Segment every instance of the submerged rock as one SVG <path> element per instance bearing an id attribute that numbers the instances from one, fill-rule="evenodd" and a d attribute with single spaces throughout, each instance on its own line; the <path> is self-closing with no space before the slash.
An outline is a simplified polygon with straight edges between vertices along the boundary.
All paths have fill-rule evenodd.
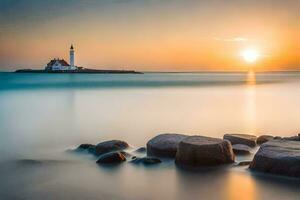
<path id="1" fill-rule="evenodd" d="M 161 134 L 157 136 L 148 141 L 147 146 L 147 155 L 152 156 L 165 157 L 174 158 L 176 154 L 178 143 L 188 136 L 180 134 L 179 134 Z"/>
<path id="2" fill-rule="evenodd" d="M 98 164 L 118 164 L 123 162 L 127 160 L 126 159 L 124 155 L 120 152 L 111 152 L 109 153 L 108 153 L 101 155 L 97 161 Z"/>
<path id="3" fill-rule="evenodd" d="M 161 163 L 161 160 L 157 158 L 153 157 L 145 157 L 141 158 L 137 157 L 133 157 L 133 160 L 132 158 L 131 163 L 137 164 L 141 164 L 150 165 L 157 164 Z"/>
<path id="4" fill-rule="evenodd" d="M 81 149 L 85 150 L 90 148 L 94 148 L 95 146 L 96 145 L 88 144 L 83 144 L 79 145 L 77 149 Z"/>
<path id="5" fill-rule="evenodd" d="M 121 155 L 122 154 L 127 158 L 132 157 L 132 154 L 129 153 L 125 151 L 120 151 Z"/>
<path id="6" fill-rule="evenodd" d="M 141 148 L 136 149 L 135 152 L 140 153 L 144 153 L 148 150 L 144 147 L 139 147 Z"/>
<path id="7" fill-rule="evenodd" d="M 232 147 L 229 141 L 220 139 L 201 136 L 191 136 L 185 138 L 179 143 L 178 148 L 176 155 L 176 164 L 180 166 L 186 167 L 213 166 L 223 164 L 230 163 L 234 162 L 235 157 L 233 152 Z"/>
<path id="8" fill-rule="evenodd" d="M 96 145 L 94 149 L 94 154 L 98 156 L 106 153 L 116 151 L 120 151 L 125 149 L 129 147 L 129 146 L 126 142 L 119 140 L 111 140 L 103 142 L 102 142 Z"/>
<path id="9" fill-rule="evenodd" d="M 257 142 L 258 145 L 260 145 L 273 139 L 274 139 L 274 137 L 270 135 L 262 135 L 258 137 L 256 142 Z"/>
<path id="10" fill-rule="evenodd" d="M 230 141 L 232 145 L 237 144 L 243 144 L 251 147 L 255 147 L 256 145 L 256 139 L 257 137 L 253 135 L 243 134 L 225 134 L 222 138 Z"/>
<path id="11" fill-rule="evenodd" d="M 80 152 L 86 152 L 93 153 L 95 150 L 95 145 L 91 144 L 82 144 L 80 145 L 79 145 L 75 151 Z"/>
<path id="12" fill-rule="evenodd" d="M 236 155 L 239 155 L 250 154 L 252 149 L 248 146 L 247 145 L 239 144 L 234 144 L 236 145 L 232 145 L 233 151 Z"/>
<path id="13" fill-rule="evenodd" d="M 250 165 L 252 161 L 242 161 L 237 164 L 239 166 L 245 166 Z"/>
<path id="14" fill-rule="evenodd" d="M 266 143 L 262 144 L 260 148 L 254 157 L 253 161 L 250 166 L 250 169 L 255 170 L 262 172 L 277 174 L 296 177 L 300 177 L 300 141 L 291 141 L 283 139 L 278 139 L 276 140 L 272 140 Z"/>

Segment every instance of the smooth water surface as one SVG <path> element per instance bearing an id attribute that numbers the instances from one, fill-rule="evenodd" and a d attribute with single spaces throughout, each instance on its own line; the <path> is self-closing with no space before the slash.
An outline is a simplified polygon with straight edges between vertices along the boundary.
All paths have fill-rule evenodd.
<path id="1" fill-rule="evenodd" d="M 160 133 L 171 132 L 193 135 L 197 134 L 215 137 L 221 137 L 226 133 L 270 134 L 284 136 L 294 135 L 300 131 L 299 119 L 300 85 L 300 73 L 260 73 L 255 75 L 244 73 L 157 73 L 112 75 L 106 74 L 26 74 L 0 73 L 0 177 L 0 199 L 153 199 L 260 199 L 298 199 L 300 195 L 300 180 L 250 173 L 246 167 L 234 167 L 230 166 L 198 172 L 188 172 L 177 169 L 172 161 L 166 161 L 159 165 L 150 167 L 136 166 L 126 163 L 114 168 L 96 166 L 95 158 L 85 155 L 73 155 L 64 152 L 68 149 L 76 147 L 79 143 L 96 143 L 108 139 L 121 139 L 127 141 L 134 148 L 144 146 L 150 138 Z M 238 160 L 249 159 L 239 157 Z"/>

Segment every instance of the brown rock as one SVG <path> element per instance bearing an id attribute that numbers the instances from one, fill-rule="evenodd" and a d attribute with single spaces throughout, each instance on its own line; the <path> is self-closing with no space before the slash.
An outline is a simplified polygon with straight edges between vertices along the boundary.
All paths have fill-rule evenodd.
<path id="1" fill-rule="evenodd" d="M 251 147 L 255 147 L 256 145 L 256 139 L 257 137 L 253 135 L 243 134 L 225 134 L 222 138 L 230 141 L 232 145 L 237 144 L 243 144 Z"/>
<path id="2" fill-rule="evenodd" d="M 261 145 L 259 150 L 255 155 L 253 161 L 250 166 L 250 169 L 259 171 L 261 172 L 277 174 L 295 177 L 300 177 L 300 141 L 293 141 L 282 139 L 278 139 L 276 140 L 272 140 Z"/>
<path id="3" fill-rule="evenodd" d="M 98 164 L 118 164 L 122 162 L 126 161 L 126 159 L 124 155 L 120 152 L 111 152 L 109 153 L 108 153 L 101 155 L 97 161 Z"/>
<path id="4" fill-rule="evenodd" d="M 239 144 L 234 144 L 236 145 L 232 145 L 233 151 L 236 155 L 239 155 L 250 154 L 252 149 L 248 146 L 247 145 Z"/>
<path id="5" fill-rule="evenodd" d="M 191 136 L 184 139 L 179 143 L 178 148 L 176 155 L 176 164 L 180 166 L 186 167 L 191 167 L 210 166 L 223 164 L 230 163 L 234 162 L 235 157 L 230 142 L 225 140 L 220 139 L 201 136 Z"/>
<path id="6" fill-rule="evenodd" d="M 151 156 L 164 157 L 174 158 L 176 154 L 177 150 L 177 146 L 180 141 L 187 137 L 186 135 L 178 134 L 161 134 L 157 136 L 148 141 L 147 146 L 147 155 Z"/>
<path id="7" fill-rule="evenodd" d="M 125 149 L 129 147 L 129 146 L 126 142 L 119 140 L 110 140 L 108 141 L 102 142 L 96 145 L 95 147 L 94 154 L 98 156 L 106 153 L 116 151 L 120 151 Z"/>
<path id="8" fill-rule="evenodd" d="M 260 145 L 273 139 L 274 139 L 274 137 L 270 135 L 262 135 L 258 137 L 256 142 L 257 142 L 258 145 Z"/>

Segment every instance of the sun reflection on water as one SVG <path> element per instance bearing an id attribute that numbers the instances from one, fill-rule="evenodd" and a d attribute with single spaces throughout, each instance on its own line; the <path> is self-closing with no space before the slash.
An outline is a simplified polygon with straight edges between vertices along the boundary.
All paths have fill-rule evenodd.
<path id="1" fill-rule="evenodd" d="M 256 78 L 254 70 L 249 70 L 247 76 L 247 85 L 255 85 L 256 83 Z"/>
<path id="2" fill-rule="evenodd" d="M 256 81 L 255 72 L 252 70 L 250 70 L 247 75 L 247 79 L 245 95 L 245 118 L 247 125 L 247 131 L 252 134 L 255 133 L 256 129 Z"/>
<path id="3" fill-rule="evenodd" d="M 256 194 L 256 189 L 254 180 L 250 177 L 252 176 L 245 175 L 244 173 L 231 173 L 228 177 L 225 191 L 226 195 L 226 199 L 230 200 L 233 199 L 253 200 L 257 199 Z"/>

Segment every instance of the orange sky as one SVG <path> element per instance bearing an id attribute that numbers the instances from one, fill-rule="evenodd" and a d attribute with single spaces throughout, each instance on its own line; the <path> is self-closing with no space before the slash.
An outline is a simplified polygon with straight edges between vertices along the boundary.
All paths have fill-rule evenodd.
<path id="1" fill-rule="evenodd" d="M 73 0 L 69 1 L 53 0 L 38 1 L 32 0 L 11 3 L 9 0 L 3 0 L 0 4 L 0 70 L 13 70 L 20 67 L 33 68 L 43 68 L 49 60 L 54 57 L 65 58 L 68 62 L 68 50 L 70 43 L 74 43 L 76 56 L 76 64 L 83 67 L 114 69 L 132 69 L 145 71 L 191 71 L 214 70 L 230 71 L 247 70 L 250 66 L 259 71 L 272 70 L 300 70 L 300 1 L 294 0 L 281 1 L 277 0 L 265 0 L 257 1 L 247 0 L 238 2 L 233 0 L 224 1 L 220 0 L 205 0 L 201 1 L 191 0 L 184 1 L 176 0 L 169 1 L 163 0 L 133 0 L 121 1 L 113 0 L 85 1 Z M 240 56 L 241 51 L 250 47 L 254 47 L 260 51 L 261 55 L 259 61 L 250 65 L 246 63 Z"/>

